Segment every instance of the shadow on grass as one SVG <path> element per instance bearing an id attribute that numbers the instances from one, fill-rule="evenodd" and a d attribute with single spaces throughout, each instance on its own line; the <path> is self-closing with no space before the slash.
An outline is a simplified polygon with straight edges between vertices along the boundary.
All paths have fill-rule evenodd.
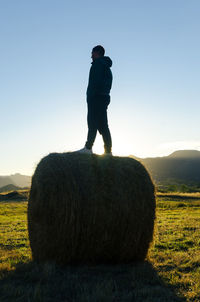
<path id="1" fill-rule="evenodd" d="M 7 301 L 34 302 L 38 301 L 49 302 L 85 301 L 90 302 L 116 301 L 159 302 L 169 302 L 178 301 L 183 302 L 187 300 L 177 296 L 173 288 L 168 286 L 161 280 L 156 271 L 149 262 L 110 266 L 106 265 L 92 266 L 77 266 L 59 267 L 53 264 L 47 263 L 43 265 L 38 265 L 32 262 L 25 264 L 18 264 L 15 270 L 9 272 L 5 271 L 1 273 L 0 284 L 0 301 L 3 302 Z"/>

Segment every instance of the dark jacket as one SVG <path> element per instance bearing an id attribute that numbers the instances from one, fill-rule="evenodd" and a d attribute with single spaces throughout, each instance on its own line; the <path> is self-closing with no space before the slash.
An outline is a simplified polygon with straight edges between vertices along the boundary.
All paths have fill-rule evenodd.
<path id="1" fill-rule="evenodd" d="M 96 59 L 91 63 L 92 65 L 90 69 L 88 85 L 86 95 L 87 93 L 87 100 L 88 100 L 95 97 L 96 96 L 104 95 L 108 96 L 110 93 L 112 82 L 113 77 L 110 68 L 112 65 L 112 61 L 109 56 L 104 56 Z"/>

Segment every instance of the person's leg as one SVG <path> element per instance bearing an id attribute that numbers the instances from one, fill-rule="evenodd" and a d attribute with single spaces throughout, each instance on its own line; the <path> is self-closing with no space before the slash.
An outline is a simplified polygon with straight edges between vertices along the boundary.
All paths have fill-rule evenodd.
<path id="1" fill-rule="evenodd" d="M 102 103 L 99 107 L 98 121 L 98 125 L 97 125 L 99 133 L 102 135 L 104 143 L 104 149 L 105 153 L 110 153 L 112 150 L 112 140 L 111 135 L 108 124 L 107 111 L 108 104 L 103 102 Z"/>
<path id="2" fill-rule="evenodd" d="M 92 147 L 94 143 L 96 137 L 97 131 L 96 114 L 96 109 L 94 105 L 89 103 L 87 103 L 88 107 L 87 119 L 88 129 L 87 140 L 85 144 L 85 147 L 88 149 L 92 149 Z"/>
<path id="3" fill-rule="evenodd" d="M 105 128 L 102 132 L 103 139 L 104 143 L 104 149 L 105 153 L 109 153 L 112 152 L 112 141 L 110 131 L 108 126 L 107 128 Z"/>

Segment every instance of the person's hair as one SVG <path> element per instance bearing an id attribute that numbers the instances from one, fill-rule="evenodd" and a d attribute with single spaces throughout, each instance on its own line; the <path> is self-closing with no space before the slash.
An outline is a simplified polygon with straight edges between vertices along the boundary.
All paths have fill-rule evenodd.
<path id="1" fill-rule="evenodd" d="M 104 56 L 105 52 L 105 49 L 102 47 L 104 46 L 99 45 L 95 46 L 92 50 L 94 52 L 98 52 L 100 56 Z"/>

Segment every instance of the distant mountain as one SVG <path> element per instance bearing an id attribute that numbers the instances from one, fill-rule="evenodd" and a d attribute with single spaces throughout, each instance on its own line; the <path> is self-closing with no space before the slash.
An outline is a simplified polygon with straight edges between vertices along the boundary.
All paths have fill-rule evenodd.
<path id="1" fill-rule="evenodd" d="M 7 176 L 0 176 L 0 188 L 11 184 L 15 186 L 23 188 L 24 187 L 29 187 L 31 184 L 31 176 L 22 175 L 18 173 L 15 174 Z"/>
<path id="2" fill-rule="evenodd" d="M 179 151 L 175 151 L 168 156 L 166 157 L 170 158 L 168 157 L 173 158 L 189 158 L 193 159 L 192 158 L 196 159 L 200 158 L 200 151 L 196 150 L 177 150 Z"/>
<path id="3" fill-rule="evenodd" d="M 11 178 L 9 177 L 11 176 L 0 176 L 0 188 L 5 186 L 9 184 L 13 184 L 13 182 Z"/>
<path id="4" fill-rule="evenodd" d="M 147 169 L 150 173 L 152 177 L 156 184 L 167 183 L 174 183 L 172 182 L 180 183 L 184 183 L 196 185 L 200 186 L 200 151 L 194 150 L 178 150 L 167 156 L 161 157 L 141 158 L 137 158 L 131 155 L 129 156 L 137 159 L 144 164 Z"/>
<path id="5" fill-rule="evenodd" d="M 9 185 L 6 185 L 2 187 L 0 187 L 0 193 L 5 192 L 11 191 L 15 191 L 20 189 L 21 188 L 12 184 L 7 184 Z"/>

